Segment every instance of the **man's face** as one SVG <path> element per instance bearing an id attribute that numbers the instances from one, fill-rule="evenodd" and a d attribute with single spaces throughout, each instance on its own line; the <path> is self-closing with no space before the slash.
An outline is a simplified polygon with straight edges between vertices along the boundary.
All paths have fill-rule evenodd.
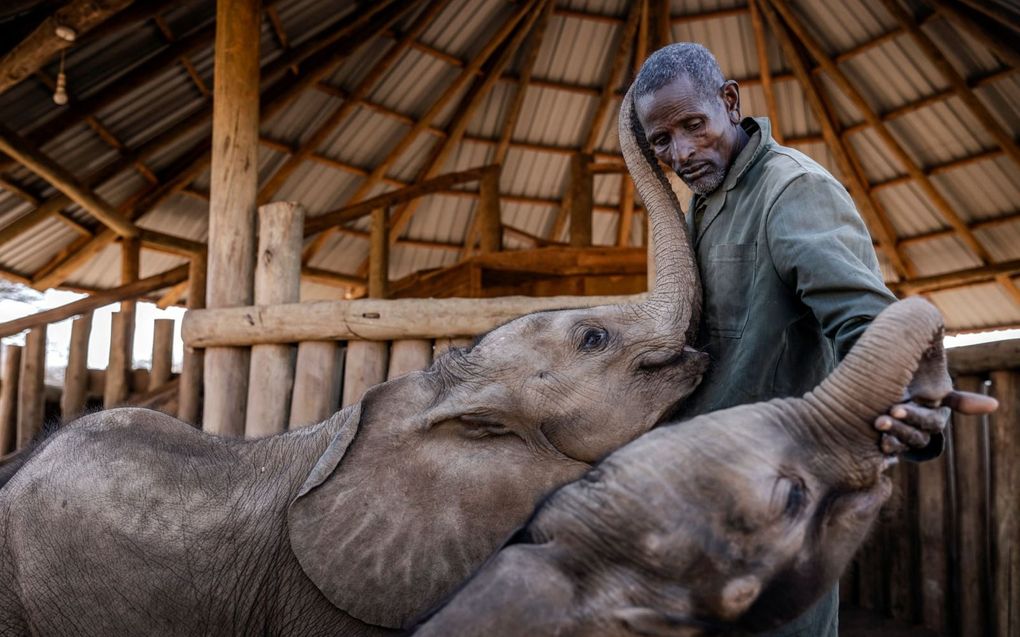
<path id="1" fill-rule="evenodd" d="M 733 160 L 741 147 L 739 101 L 739 93 L 735 82 L 726 82 L 715 95 L 707 96 L 698 92 L 686 76 L 681 76 L 656 91 L 638 98 L 635 105 L 636 111 L 650 145 L 658 159 L 670 167 L 695 194 L 704 195 L 712 192 L 720 186 Z"/>

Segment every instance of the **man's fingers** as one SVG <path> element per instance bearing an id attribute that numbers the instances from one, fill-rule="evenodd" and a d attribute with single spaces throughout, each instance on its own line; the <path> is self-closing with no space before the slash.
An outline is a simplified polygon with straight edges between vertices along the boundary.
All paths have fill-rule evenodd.
<path id="1" fill-rule="evenodd" d="M 954 390 L 943 399 L 942 404 L 949 407 L 956 412 L 968 415 L 973 415 L 988 414 L 994 412 L 998 407 L 998 401 L 993 397 L 977 393 Z"/>
<path id="2" fill-rule="evenodd" d="M 893 406 L 889 412 L 890 417 L 926 432 L 942 432 L 948 424 L 950 416 L 950 407 L 929 408 L 915 403 L 905 403 Z"/>
<path id="3" fill-rule="evenodd" d="M 875 428 L 884 433 L 883 440 L 887 437 L 894 437 L 906 446 L 917 448 L 923 448 L 930 442 L 930 435 L 915 426 L 897 420 L 887 415 L 881 415 L 875 422 Z"/>
<path id="4" fill-rule="evenodd" d="M 895 437 L 889 434 L 883 434 L 881 441 L 881 449 L 884 454 L 889 455 L 902 453 L 908 450 L 907 446 L 901 442 Z"/>

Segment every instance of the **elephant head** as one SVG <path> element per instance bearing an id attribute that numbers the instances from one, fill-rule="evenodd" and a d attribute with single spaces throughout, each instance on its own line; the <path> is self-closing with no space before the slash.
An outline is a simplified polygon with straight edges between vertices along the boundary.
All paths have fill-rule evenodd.
<path id="1" fill-rule="evenodd" d="M 621 127 L 623 151 L 649 215 L 655 245 L 656 276 L 648 298 L 636 304 L 536 313 L 518 318 L 482 336 L 471 348 L 454 350 L 437 359 L 430 369 L 399 378 L 370 390 L 361 403 L 357 432 L 341 430 L 319 461 L 288 511 L 291 546 L 305 573 L 334 604 L 360 620 L 387 627 L 399 627 L 441 599 L 483 562 L 530 513 L 543 494 L 582 475 L 594 462 L 665 420 L 674 406 L 697 386 L 708 358 L 688 346 L 699 312 L 701 292 L 679 205 L 643 140 L 630 125 Z"/>
<path id="2" fill-rule="evenodd" d="M 891 488 L 881 470 L 890 462 L 880 451 L 872 422 L 901 398 L 912 378 L 924 378 L 924 386 L 911 389 L 935 403 L 952 390 L 941 356 L 941 316 L 928 302 L 915 297 L 890 306 L 873 323 L 841 365 L 818 388 L 800 398 L 781 399 L 716 412 L 654 430 L 610 455 L 592 471 L 551 495 L 526 526 L 415 634 L 502 637 L 514 635 L 660 635 L 687 636 L 769 629 L 799 615 L 833 585 L 870 528 Z M 942 371 L 934 374 L 914 374 L 919 367 Z"/>

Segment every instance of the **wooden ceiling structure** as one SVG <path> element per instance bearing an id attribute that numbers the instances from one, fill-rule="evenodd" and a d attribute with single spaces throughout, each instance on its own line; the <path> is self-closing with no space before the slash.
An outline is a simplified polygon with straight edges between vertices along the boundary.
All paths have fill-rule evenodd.
<path id="1" fill-rule="evenodd" d="M 1020 107 L 1019 13 L 1004 3 L 969 0 L 854 0 L 835 8 L 820 0 L 426 0 L 339 3 L 316 0 L 263 0 L 260 19 L 257 202 L 296 199 L 307 208 L 302 297 L 333 298 L 367 286 L 371 212 L 389 192 L 388 244 L 393 245 L 387 279 L 464 263 L 493 229 L 484 229 L 485 190 L 459 178 L 480 167 L 498 166 L 501 249 L 556 250 L 559 245 L 616 247 L 627 264 L 642 241 L 641 211 L 615 142 L 615 114 L 623 91 L 646 54 L 666 42 L 687 39 L 705 42 L 743 90 L 745 114 L 770 116 L 777 140 L 803 150 L 830 168 L 845 183 L 873 235 L 888 284 L 900 294 L 925 294 L 939 306 L 954 331 L 1020 326 Z M 156 0 L 73 0 L 65 4 L 24 0 L 0 11 L 0 28 L 11 35 L 0 69 L 0 276 L 41 289 L 60 287 L 95 292 L 173 272 L 157 291 L 165 304 L 179 301 L 187 290 L 185 263 L 205 253 L 209 229 L 215 3 Z M 61 65 L 66 66 L 68 102 L 58 107 L 52 99 Z M 587 225 L 572 225 L 578 205 L 589 210 Z"/>

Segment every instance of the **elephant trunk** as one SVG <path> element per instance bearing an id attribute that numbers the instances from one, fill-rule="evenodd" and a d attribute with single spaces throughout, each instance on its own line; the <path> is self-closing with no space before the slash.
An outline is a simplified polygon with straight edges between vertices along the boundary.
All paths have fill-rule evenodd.
<path id="1" fill-rule="evenodd" d="M 934 373 L 925 372 L 930 381 L 924 395 L 935 404 L 951 389 L 951 383 L 945 371 L 941 340 L 943 325 L 941 314 L 933 305 L 917 296 L 892 304 L 876 318 L 838 367 L 816 388 L 804 396 L 804 400 L 821 415 L 822 421 L 811 426 L 816 439 L 829 439 L 837 431 L 843 443 L 871 457 L 879 453 L 873 423 L 877 417 L 902 400 L 925 357 L 937 357 Z"/>
<path id="2" fill-rule="evenodd" d="M 647 211 L 647 220 L 654 247 L 655 278 L 648 298 L 643 305 L 655 318 L 658 331 L 685 335 L 687 344 L 692 341 L 698 324 L 701 306 L 701 290 L 697 266 L 679 202 L 651 150 L 634 109 L 633 86 L 622 101 L 619 119 L 619 135 L 621 150 L 631 176 Z"/>

